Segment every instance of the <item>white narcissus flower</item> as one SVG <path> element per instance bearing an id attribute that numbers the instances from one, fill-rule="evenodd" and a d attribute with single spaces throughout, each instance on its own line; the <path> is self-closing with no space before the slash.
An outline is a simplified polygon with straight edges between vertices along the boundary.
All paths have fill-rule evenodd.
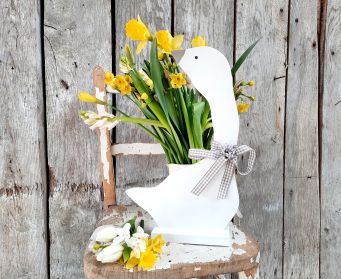
<path id="1" fill-rule="evenodd" d="M 107 226 L 98 231 L 95 240 L 98 242 L 104 242 L 104 243 L 112 241 L 117 235 L 117 234 L 116 230 L 118 229 L 113 226 Z"/>
<path id="2" fill-rule="evenodd" d="M 130 223 L 126 223 L 122 228 L 116 228 L 117 237 L 114 240 L 113 238 L 113 243 L 118 243 L 122 244 L 128 240 L 129 240 L 131 236 L 130 234 L 130 230 L 131 226 Z"/>
<path id="3" fill-rule="evenodd" d="M 96 257 L 97 261 L 99 261 L 103 263 L 110 263 L 118 261 L 121 257 L 124 249 L 122 245 L 117 243 L 112 243 L 110 246 L 106 247 L 98 253 Z"/>
<path id="4" fill-rule="evenodd" d="M 94 129 L 98 128 L 102 129 L 103 128 L 109 129 L 109 130 L 115 127 L 119 122 L 120 121 L 114 120 L 115 116 L 112 114 L 105 112 L 97 114 L 97 113 L 90 111 L 82 111 L 81 110 L 80 115 L 86 124 L 90 125 L 90 129 L 94 130 Z"/>
<path id="5" fill-rule="evenodd" d="M 133 251 L 136 257 L 136 258 L 140 258 L 140 253 L 146 251 L 146 245 L 147 247 L 146 239 L 142 239 L 134 237 L 132 237 L 126 241 L 126 243 L 128 246 L 128 247 L 132 248 Z"/>
<path id="6" fill-rule="evenodd" d="M 133 237 L 140 239 L 147 239 L 149 236 L 149 234 L 145 233 L 142 227 L 138 226 L 136 230 L 136 233 L 133 234 Z"/>

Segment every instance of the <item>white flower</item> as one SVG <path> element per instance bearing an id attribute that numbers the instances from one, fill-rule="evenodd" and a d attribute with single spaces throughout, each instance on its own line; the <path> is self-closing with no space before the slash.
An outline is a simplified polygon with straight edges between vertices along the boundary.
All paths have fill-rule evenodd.
<path id="1" fill-rule="evenodd" d="M 130 239 L 131 235 L 130 234 L 130 230 L 131 226 L 130 223 L 126 223 L 122 228 L 116 228 L 116 232 L 117 236 L 114 240 L 113 238 L 113 243 L 118 243 L 123 244 L 125 242 Z"/>
<path id="2" fill-rule="evenodd" d="M 118 261 L 121 258 L 123 250 L 124 249 L 122 245 L 121 244 L 113 243 L 109 246 L 104 248 L 103 250 L 98 253 L 96 257 L 97 261 L 99 261 L 103 263 L 109 263 Z"/>
<path id="3" fill-rule="evenodd" d="M 135 237 L 132 237 L 126 241 L 126 243 L 133 251 L 136 257 L 136 258 L 140 258 L 140 253 L 146 251 L 146 239 L 139 238 Z"/>
<path id="4" fill-rule="evenodd" d="M 103 128 L 109 129 L 109 130 L 115 127 L 119 122 L 120 121 L 115 120 L 115 116 L 109 113 L 105 112 L 98 114 L 94 112 L 90 111 L 82 111 L 81 110 L 80 115 L 86 124 L 90 125 L 90 129 L 94 130 L 94 129 L 98 128 L 102 129 Z"/>
<path id="5" fill-rule="evenodd" d="M 107 226 L 98 231 L 95 240 L 98 242 L 109 242 L 113 240 L 117 235 L 117 234 L 116 230 L 118 229 L 113 226 Z"/>
<path id="6" fill-rule="evenodd" d="M 142 227 L 138 226 L 136 230 L 136 233 L 133 234 L 133 237 L 140 239 L 146 239 L 150 236 L 146 233 L 145 233 Z"/>

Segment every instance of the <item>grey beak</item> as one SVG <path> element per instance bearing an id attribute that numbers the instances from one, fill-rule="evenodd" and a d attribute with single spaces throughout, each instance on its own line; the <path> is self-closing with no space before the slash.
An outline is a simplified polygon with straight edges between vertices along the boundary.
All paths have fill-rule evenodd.
<path id="1" fill-rule="evenodd" d="M 185 50 L 174 50 L 176 51 L 172 51 L 172 55 L 177 63 L 179 64 L 181 60 L 181 59 L 185 53 Z"/>

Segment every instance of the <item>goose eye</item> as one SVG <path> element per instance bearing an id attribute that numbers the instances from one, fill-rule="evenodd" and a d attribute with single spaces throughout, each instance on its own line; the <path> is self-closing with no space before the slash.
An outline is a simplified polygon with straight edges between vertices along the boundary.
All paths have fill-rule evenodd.
<path id="1" fill-rule="evenodd" d="M 198 59 L 198 56 L 195 56 L 195 59 Z"/>

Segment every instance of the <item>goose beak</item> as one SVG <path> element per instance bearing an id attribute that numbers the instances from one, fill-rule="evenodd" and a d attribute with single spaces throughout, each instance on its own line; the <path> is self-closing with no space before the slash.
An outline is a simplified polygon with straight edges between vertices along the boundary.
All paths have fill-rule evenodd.
<path id="1" fill-rule="evenodd" d="M 176 51 L 172 51 L 172 55 L 177 63 L 178 64 L 180 63 L 181 59 L 184 55 L 185 54 L 185 50 L 174 50 Z"/>

